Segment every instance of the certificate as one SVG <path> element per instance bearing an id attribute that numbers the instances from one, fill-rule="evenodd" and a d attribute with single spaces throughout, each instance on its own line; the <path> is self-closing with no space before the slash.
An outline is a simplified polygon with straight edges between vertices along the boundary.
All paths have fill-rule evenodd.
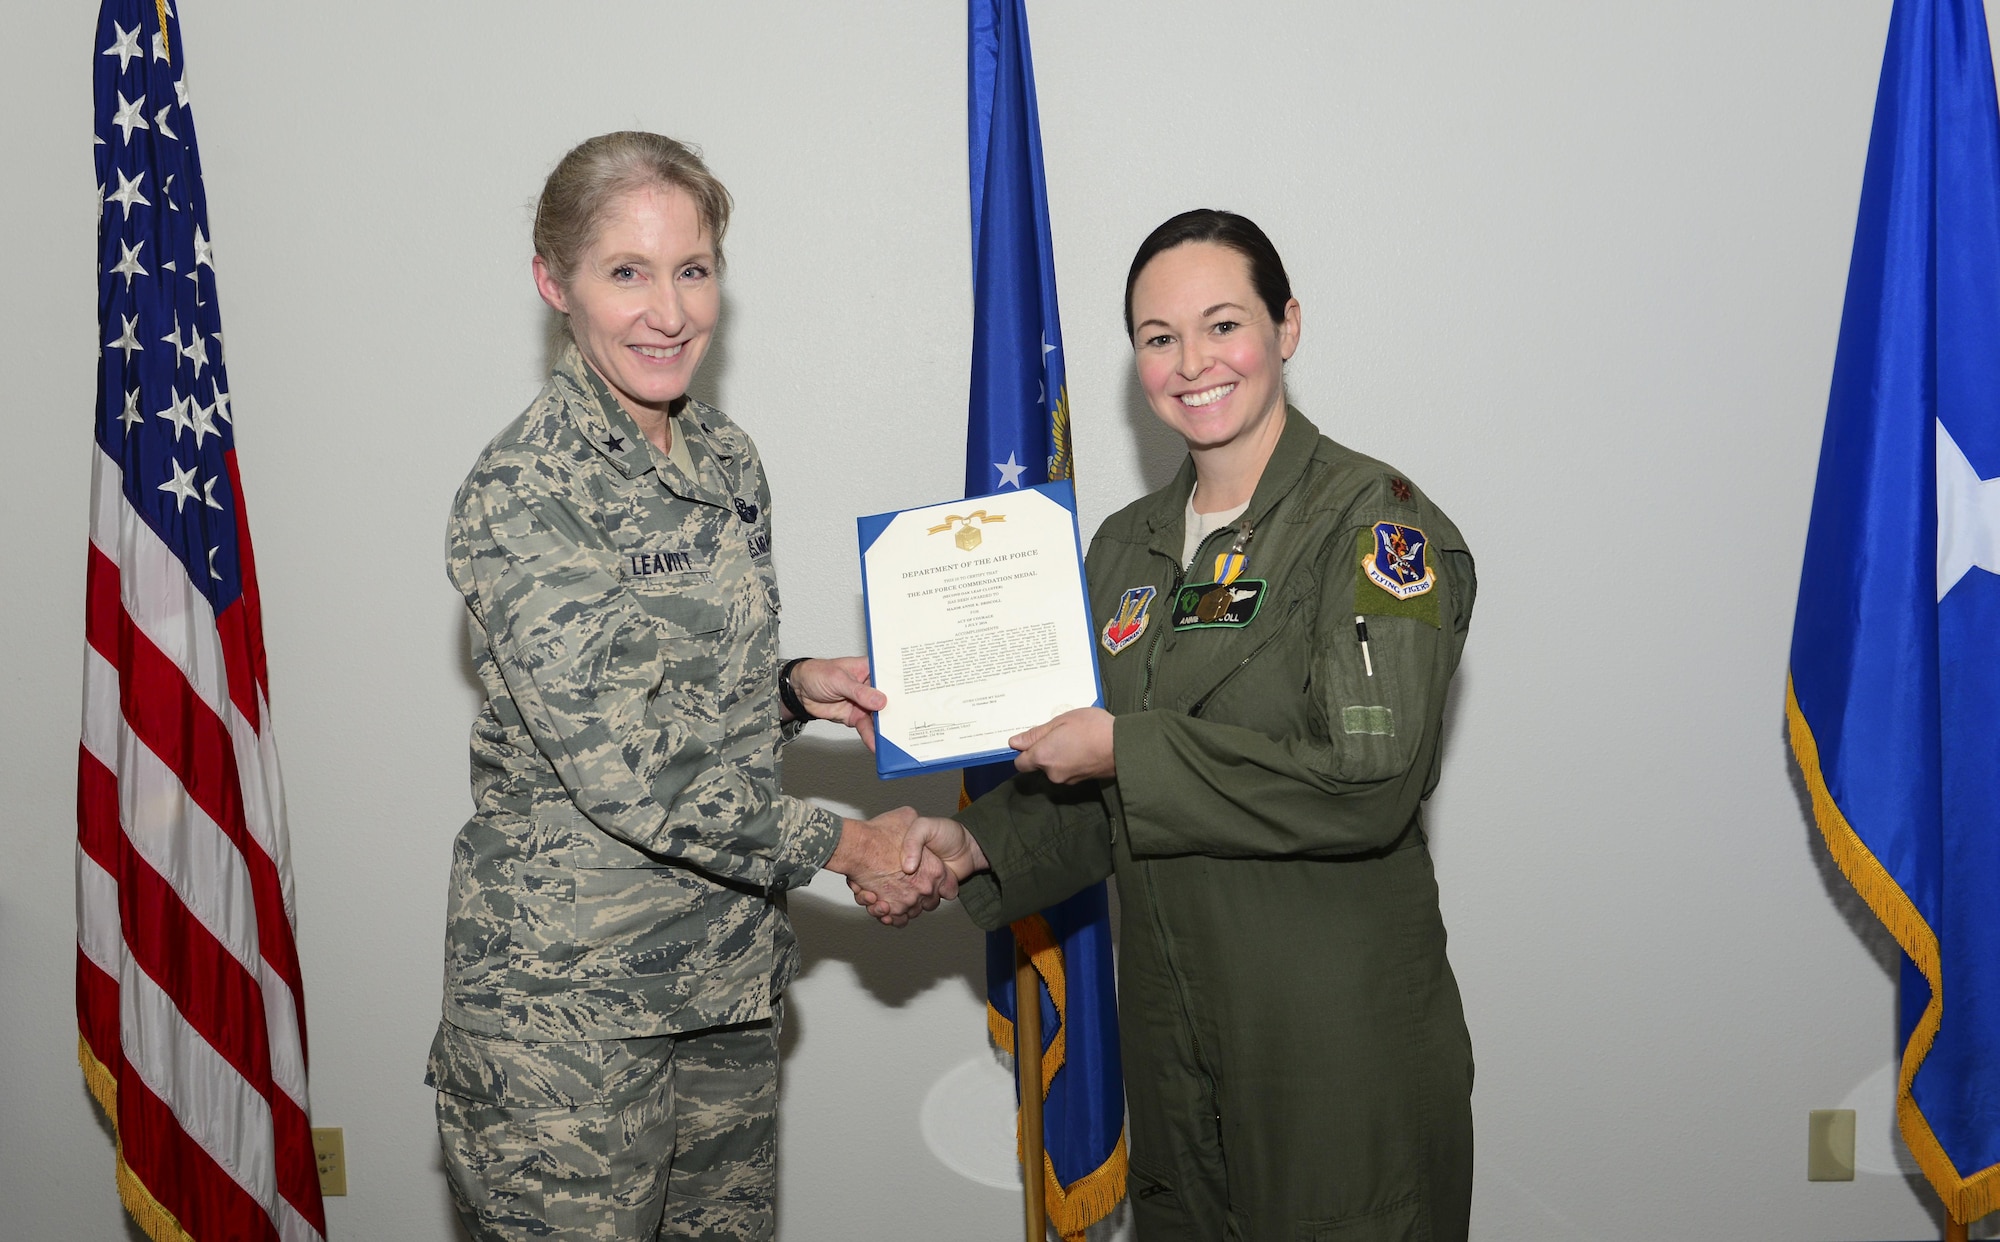
<path id="1" fill-rule="evenodd" d="M 1102 704 L 1071 486 L 1063 481 L 858 520 L 873 684 L 887 695 L 888 705 L 876 715 L 878 775 L 885 778 L 1013 758 L 1006 739 L 1069 709 Z"/>

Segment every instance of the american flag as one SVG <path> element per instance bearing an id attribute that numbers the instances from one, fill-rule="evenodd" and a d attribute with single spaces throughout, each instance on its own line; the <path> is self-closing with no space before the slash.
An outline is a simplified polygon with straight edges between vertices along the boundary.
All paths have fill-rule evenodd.
<path id="1" fill-rule="evenodd" d="M 259 602 L 237 463 L 206 212 L 177 20 L 166 0 L 105 0 L 94 47 L 96 166 L 101 198 L 99 252 L 100 362 L 87 588 L 83 727 L 79 759 L 77 887 L 79 1056 L 90 1090 L 116 1124 L 118 1189 L 125 1206 L 156 1242 L 324 1238 L 325 1223 L 308 1118 L 305 1029 L 282 792 L 269 718 Z"/>

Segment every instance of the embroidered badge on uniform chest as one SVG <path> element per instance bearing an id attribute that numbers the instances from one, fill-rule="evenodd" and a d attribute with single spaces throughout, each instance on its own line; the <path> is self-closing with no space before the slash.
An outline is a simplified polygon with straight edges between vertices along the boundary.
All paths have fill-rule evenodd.
<path id="1" fill-rule="evenodd" d="M 1127 589 L 1120 598 L 1116 614 L 1101 632 L 1101 643 L 1110 654 L 1115 655 L 1127 648 L 1143 634 L 1149 622 L 1149 607 L 1158 590 L 1151 585 Z"/>

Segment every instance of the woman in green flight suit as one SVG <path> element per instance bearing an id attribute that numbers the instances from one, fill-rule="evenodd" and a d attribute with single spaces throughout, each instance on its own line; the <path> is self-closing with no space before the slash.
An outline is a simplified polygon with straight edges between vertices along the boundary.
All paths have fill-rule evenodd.
<path id="1" fill-rule="evenodd" d="M 1141 245 L 1128 277 L 1126 313 L 1141 385 L 1154 412 L 1186 440 L 1190 455 L 1173 483 L 1107 519 L 1086 559 L 1108 708 L 1069 712 L 1013 740 L 1022 774 L 949 820 L 921 819 L 904 845 L 907 869 L 927 846 L 965 879 L 960 896 L 979 925 L 998 929 L 1115 872 L 1122 906 L 1121 1026 L 1131 1133 L 1130 1187 L 1140 1242 L 1230 1239 L 1446 1240 L 1467 1236 L 1472 1164 L 1472 1059 L 1419 808 L 1438 781 L 1442 711 L 1474 606 L 1474 562 L 1454 524 L 1398 471 L 1333 442 L 1284 402 L 1283 367 L 1299 342 L 1300 312 L 1277 252 L 1256 224 L 1230 213 L 1194 210 L 1167 221 Z"/>

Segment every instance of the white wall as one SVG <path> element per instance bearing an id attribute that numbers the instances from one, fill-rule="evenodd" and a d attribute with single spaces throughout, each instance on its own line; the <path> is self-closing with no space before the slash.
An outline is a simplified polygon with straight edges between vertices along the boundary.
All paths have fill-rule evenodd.
<path id="1" fill-rule="evenodd" d="M 1175 455 L 1135 396 L 1117 305 L 1128 255 L 1153 223 L 1193 204 L 1245 210 L 1277 239 L 1306 310 L 1293 396 L 1334 437 L 1407 468 L 1458 520 L 1479 556 L 1483 588 L 1433 819 L 1447 918 L 1478 1057 L 1475 1238 L 1912 1239 L 1933 1230 L 1926 1195 L 1892 1171 L 1885 1093 L 1858 1091 L 1868 1173 L 1849 1185 L 1804 1181 L 1805 1112 L 1845 1102 L 1892 1053 L 1892 964 L 1819 850 L 1783 746 L 1781 705 L 1791 612 L 1888 3 L 1443 6 L 1313 2 L 1036 4 L 1032 13 L 1086 527 L 1167 475 Z M 292 817 L 318 1124 L 346 1127 L 352 1195 L 328 1204 L 335 1239 L 451 1239 L 421 1063 L 437 1013 L 448 842 L 467 811 L 464 735 L 475 702 L 442 559 L 446 505 L 478 447 L 534 393 L 545 322 L 527 277 L 529 207 L 542 175 L 569 143 L 607 129 L 642 125 L 699 141 L 738 198 L 724 335 L 704 382 L 758 436 L 772 467 L 790 652 L 846 652 L 860 643 L 852 517 L 956 494 L 969 345 L 962 6 L 956 3 L 267 4 L 183 1 Z M 0 324 L 17 454 L 3 474 L 0 762 L 9 862 L 0 875 L 0 1228 L 17 1238 L 123 1238 L 107 1139 L 73 1066 L 71 871 L 94 311 L 89 83 L 93 5 L 13 5 L 0 46 L 0 222 L 10 278 Z M 942 1074 L 983 1057 L 979 936 L 953 911 L 894 935 L 865 922 L 839 887 L 795 901 L 810 965 L 795 991 L 785 1094 L 784 1233 L 794 1239 L 894 1238 L 1017 1238 L 1014 1195 L 951 1172 L 923 1135 L 918 1110 Z M 795 749 L 790 785 L 849 809 L 948 799 L 944 785 L 877 787 L 860 750 L 830 732 Z M 1005 1152 L 981 1108 L 945 1104 L 932 1132 Z"/>

